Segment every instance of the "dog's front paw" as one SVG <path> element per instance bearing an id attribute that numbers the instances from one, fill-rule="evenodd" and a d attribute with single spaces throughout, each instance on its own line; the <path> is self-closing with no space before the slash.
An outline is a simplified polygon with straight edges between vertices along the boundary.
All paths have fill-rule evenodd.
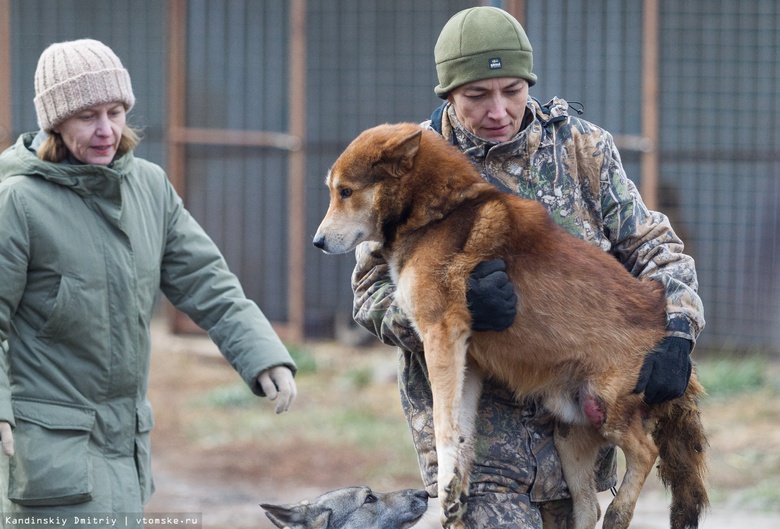
<path id="1" fill-rule="evenodd" d="M 440 498 L 442 510 L 442 524 L 445 529 L 465 529 L 465 525 L 462 520 L 466 510 L 467 494 L 464 488 L 465 484 L 457 468 L 455 468 L 449 481 L 440 492 Z"/>

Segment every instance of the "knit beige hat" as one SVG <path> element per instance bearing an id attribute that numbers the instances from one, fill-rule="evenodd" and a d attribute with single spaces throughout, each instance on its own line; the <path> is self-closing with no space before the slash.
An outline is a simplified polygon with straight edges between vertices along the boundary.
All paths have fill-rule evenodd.
<path id="1" fill-rule="evenodd" d="M 128 112 L 133 107 L 135 100 L 128 71 L 123 66 L 120 60 L 111 49 L 99 41 L 88 39 L 54 43 L 43 51 L 39 59 L 35 75 L 35 96 L 34 101 L 39 127 L 49 133 L 53 128 L 84 109 L 97 105 L 115 102 L 122 102 Z"/>

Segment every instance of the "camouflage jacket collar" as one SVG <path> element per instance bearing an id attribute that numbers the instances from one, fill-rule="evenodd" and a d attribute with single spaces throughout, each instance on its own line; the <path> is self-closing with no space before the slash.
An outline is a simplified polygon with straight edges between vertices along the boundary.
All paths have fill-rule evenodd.
<path id="1" fill-rule="evenodd" d="M 455 145 L 459 146 L 464 153 L 476 161 L 483 161 L 491 150 L 495 149 L 502 152 L 514 153 L 534 151 L 543 141 L 543 130 L 555 123 L 566 121 L 569 117 L 568 111 L 569 105 L 564 99 L 554 98 L 544 105 L 534 98 L 529 98 L 527 105 L 527 112 L 534 116 L 529 121 L 527 117 L 525 125 L 510 141 L 501 143 L 493 142 L 480 137 L 465 128 L 459 121 L 451 104 L 447 103 L 441 109 L 440 133 L 449 141 Z M 435 111 L 431 124 L 433 128 L 437 130 L 436 115 Z"/>

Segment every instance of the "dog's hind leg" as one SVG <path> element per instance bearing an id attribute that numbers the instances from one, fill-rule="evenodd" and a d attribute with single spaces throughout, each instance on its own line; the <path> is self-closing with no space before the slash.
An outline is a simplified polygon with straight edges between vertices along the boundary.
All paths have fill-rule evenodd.
<path id="1" fill-rule="evenodd" d="M 595 468 L 600 449 L 604 444 L 604 440 L 598 432 L 590 425 L 568 424 L 556 421 L 554 436 L 555 445 L 560 458 L 564 477 L 572 497 L 574 521 L 574 529 L 593 529 L 596 525 L 600 516 L 600 509 L 598 501 L 595 480 Z"/>
<path id="2" fill-rule="evenodd" d="M 655 445 L 644 430 L 640 409 L 637 409 L 622 429 L 609 431 L 608 424 L 604 436 L 622 449 L 626 462 L 626 471 L 617 493 L 615 497 L 607 509 L 603 525 L 604 529 L 627 529 L 632 519 L 638 498 L 646 480 L 658 456 L 658 451 Z"/>
<path id="3" fill-rule="evenodd" d="M 438 464 L 438 490 L 442 511 L 442 524 L 448 528 L 463 528 L 462 516 L 465 512 L 468 493 L 469 478 L 473 457 L 472 439 L 476 414 L 476 408 L 481 390 L 481 378 L 478 372 L 467 368 L 467 343 L 470 332 L 468 328 L 452 329 L 441 323 L 430 327 L 423 337 L 427 367 L 432 390 L 434 426 Z"/>

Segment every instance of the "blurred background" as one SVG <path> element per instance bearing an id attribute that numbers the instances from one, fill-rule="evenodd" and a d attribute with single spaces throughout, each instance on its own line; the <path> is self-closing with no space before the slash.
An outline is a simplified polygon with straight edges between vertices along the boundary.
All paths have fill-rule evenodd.
<path id="1" fill-rule="evenodd" d="M 484 2 L 453 0 L 288 0 L 0 0 L 0 146 L 10 145 L 20 133 L 35 129 L 33 76 L 39 54 L 51 42 L 86 37 L 100 39 L 116 51 L 130 72 L 138 103 L 129 118 L 146 132 L 137 154 L 164 166 L 194 215 L 218 244 L 249 293 L 289 341 L 350 335 L 352 256 L 325 256 L 309 243 L 329 202 L 323 181 L 327 170 L 349 141 L 363 130 L 381 122 L 424 121 L 440 102 L 432 92 L 436 82 L 432 51 L 441 26 L 458 10 L 482 3 L 505 8 L 522 22 L 534 47 L 535 71 L 540 79 L 530 94 L 545 103 L 554 96 L 582 103 L 583 117 L 608 129 L 616 138 L 629 176 L 637 183 L 647 204 L 668 214 L 696 261 L 707 324 L 696 349 L 700 355 L 709 351 L 780 354 L 780 101 L 780 3 L 773 0 L 583 0 L 511 0 Z M 171 323 L 178 332 L 192 330 L 187 319 L 175 314 Z"/>
<path id="2" fill-rule="evenodd" d="M 257 503 L 297 501 L 339 486 L 367 484 L 378 490 L 421 487 L 416 458 L 397 396 L 394 353 L 351 324 L 351 256 L 325 256 L 310 241 L 328 205 L 324 174 L 347 144 L 364 129 L 383 122 L 424 121 L 438 105 L 433 50 L 440 29 L 453 13 L 480 3 L 503 7 L 522 22 L 532 43 L 538 82 L 530 94 L 544 103 L 555 96 L 581 103 L 586 118 L 614 134 L 629 176 L 636 182 L 647 205 L 667 213 L 696 261 L 707 324 L 694 353 L 702 381 L 709 392 L 702 414 L 710 437 L 712 510 L 704 529 L 780 527 L 780 263 L 780 2 L 773 0 L 497 0 L 489 2 L 437 0 L 0 0 L 0 148 L 12 144 L 20 133 L 36 129 L 33 77 L 39 55 L 52 42 L 89 37 L 109 44 L 130 72 L 137 101 L 129 120 L 145 134 L 136 154 L 163 166 L 193 214 L 217 243 L 249 294 L 266 313 L 297 359 L 299 396 L 291 413 L 275 416 L 268 401 L 254 398 L 213 346 L 186 318 L 162 304 L 155 325 L 150 399 L 155 406 L 154 461 L 157 492 L 148 507 L 151 512 L 200 512 L 206 528 L 269 527 Z M 632 528 L 667 528 L 667 498 L 653 477 L 643 493 Z"/>

